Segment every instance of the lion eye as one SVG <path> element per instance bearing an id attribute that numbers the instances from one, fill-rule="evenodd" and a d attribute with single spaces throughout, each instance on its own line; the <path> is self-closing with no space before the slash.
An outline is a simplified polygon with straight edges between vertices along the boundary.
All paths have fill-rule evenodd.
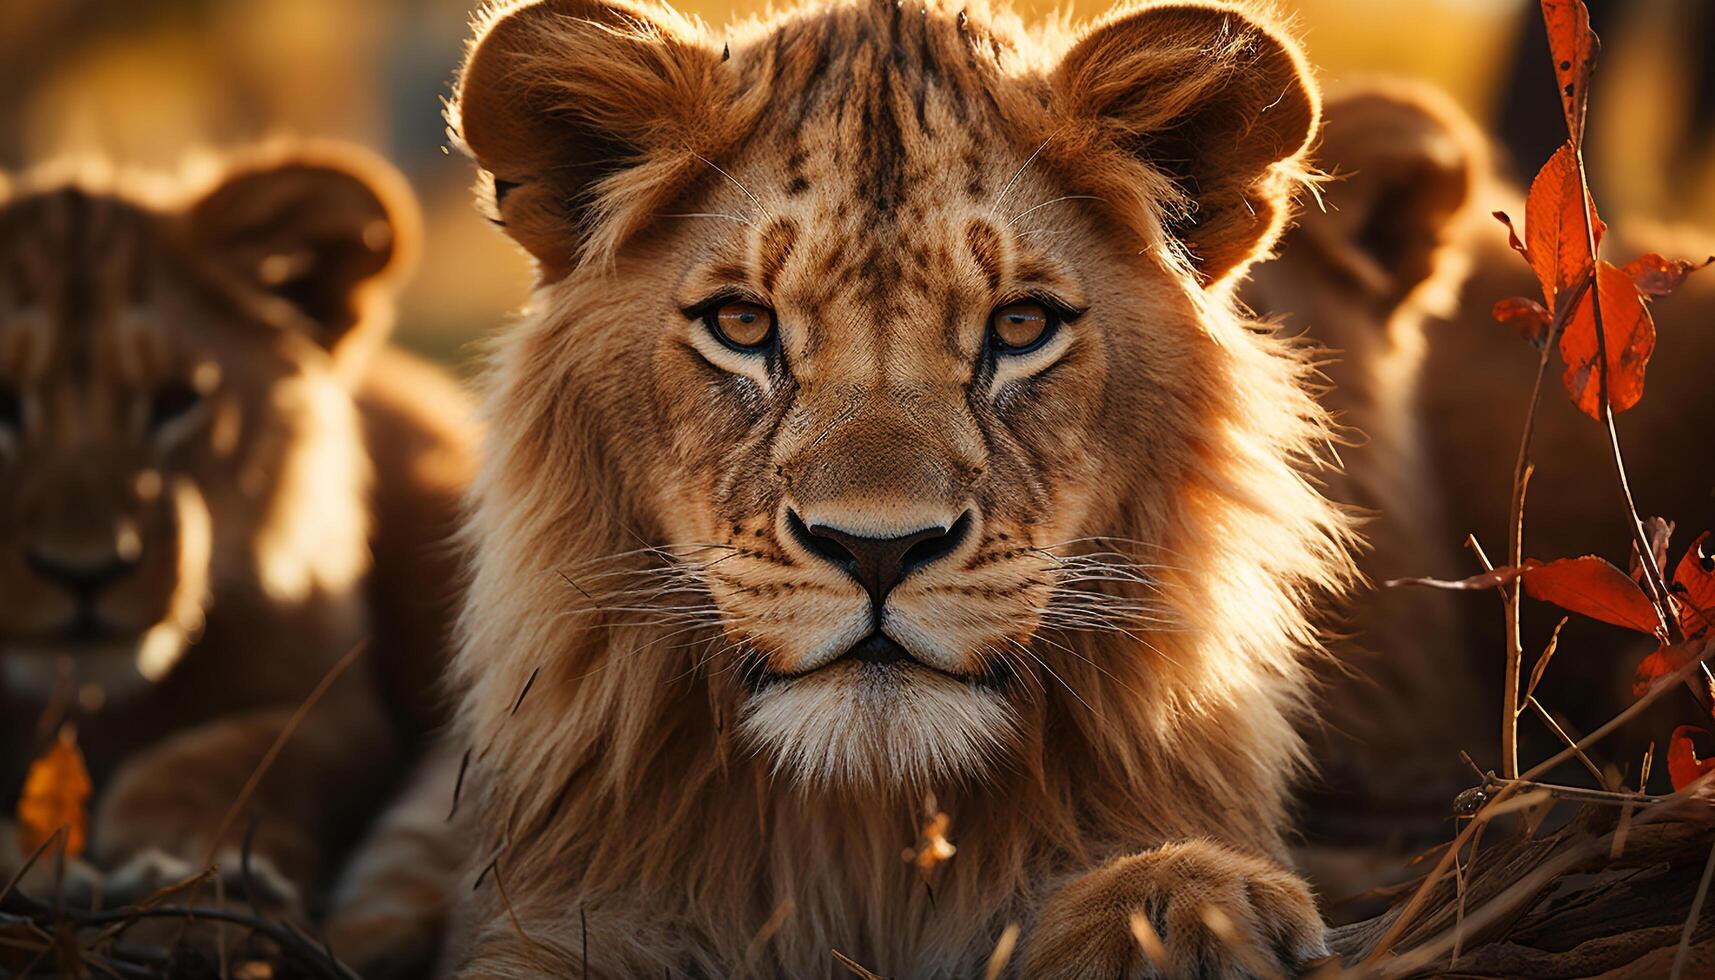
<path id="1" fill-rule="evenodd" d="M 735 300 L 719 304 L 705 314 L 705 323 L 713 334 L 726 345 L 742 352 L 754 352 L 765 348 L 773 339 L 775 328 L 775 317 L 772 311 L 756 303 Z"/>
<path id="2" fill-rule="evenodd" d="M 21 431 L 23 420 L 23 403 L 21 393 L 11 386 L 0 384 L 0 430 Z"/>
<path id="3" fill-rule="evenodd" d="M 1059 323 L 1059 318 L 1042 303 L 1028 300 L 1008 304 L 997 309 L 991 315 L 989 327 L 992 346 L 1000 353 L 1021 353 L 1036 349 L 1050 337 Z"/>
<path id="4" fill-rule="evenodd" d="M 149 425 L 152 430 L 158 430 L 191 412 L 202 402 L 202 394 L 189 384 L 182 381 L 169 381 L 160 386 L 151 396 L 149 408 Z"/>

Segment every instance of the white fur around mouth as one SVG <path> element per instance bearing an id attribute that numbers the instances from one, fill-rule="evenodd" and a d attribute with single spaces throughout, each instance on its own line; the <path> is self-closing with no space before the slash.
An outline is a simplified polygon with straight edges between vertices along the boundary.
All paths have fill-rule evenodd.
<path id="1" fill-rule="evenodd" d="M 1008 701 L 998 692 L 908 661 L 891 664 L 870 664 L 844 659 L 821 669 L 767 687 L 748 698 L 739 724 L 740 734 L 771 761 L 775 775 L 812 786 L 917 784 L 980 776 L 1017 738 L 1017 718 Z"/>

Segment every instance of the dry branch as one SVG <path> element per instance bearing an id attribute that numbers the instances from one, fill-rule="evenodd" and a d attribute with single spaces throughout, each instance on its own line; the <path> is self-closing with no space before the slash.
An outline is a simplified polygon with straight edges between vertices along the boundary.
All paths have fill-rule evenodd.
<path id="1" fill-rule="evenodd" d="M 1669 974 L 1715 840 L 1715 803 L 1677 796 L 1633 811 L 1612 805 L 1584 804 L 1558 829 L 1542 836 L 1494 835 L 1464 870 L 1463 887 L 1450 875 L 1434 883 L 1392 945 L 1392 953 L 1372 958 L 1375 948 L 1397 926 L 1406 902 L 1375 918 L 1335 930 L 1330 942 L 1348 965 L 1366 964 L 1352 975 L 1367 977 L 1457 976 L 1475 978 L 1664 977 Z M 1690 932 L 1684 976 L 1715 976 L 1715 916 L 1701 918 Z"/>

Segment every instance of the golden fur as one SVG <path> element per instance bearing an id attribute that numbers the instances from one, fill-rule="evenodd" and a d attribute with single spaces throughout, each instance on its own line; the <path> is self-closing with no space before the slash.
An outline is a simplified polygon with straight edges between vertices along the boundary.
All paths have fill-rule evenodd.
<path id="1" fill-rule="evenodd" d="M 1179 964 L 1236 971 L 1236 955 L 1181 907 L 1199 895 L 1224 906 L 1262 957 L 1285 971 L 1323 948 L 1311 894 L 1280 864 L 1313 636 L 1308 607 L 1349 576 L 1346 521 L 1303 474 L 1328 436 L 1302 349 L 1236 314 L 1229 290 L 1284 223 L 1319 109 L 1300 56 L 1263 13 L 1210 3 L 1126 7 L 1082 30 L 1027 29 L 1002 9 L 851 0 L 807 5 L 718 33 L 655 5 L 556 0 L 498 5 L 480 19 L 451 114 L 498 221 L 538 260 L 539 282 L 526 315 L 495 342 L 485 377 L 489 435 L 469 527 L 474 570 L 454 676 L 473 761 L 463 790 L 483 883 L 465 898 L 452 970 L 459 976 L 836 975 L 833 948 L 888 976 L 972 976 L 1009 920 L 1025 925 L 1023 972 L 1031 976 L 1135 975 L 1148 969 L 1133 945 L 1084 941 L 1124 933 L 1131 910 L 1158 917 Z M 941 550 L 876 600 L 805 542 L 820 526 L 867 539 L 931 533 Z M 1034 356 L 1000 356 L 985 346 L 988 311 L 1023 294 L 1082 311 Z M 695 312 L 721 296 L 742 296 L 778 311 L 778 347 L 746 355 L 718 341 Z M 929 886 L 901 859 L 930 792 L 949 815 L 958 853 Z M 901 650 L 885 665 L 843 655 L 874 628 Z"/>
<path id="2" fill-rule="evenodd" d="M 75 723 L 97 785 L 91 857 L 110 877 L 109 901 L 217 854 L 227 864 L 249 818 L 220 824 L 286 720 L 342 655 L 367 639 L 373 660 L 413 654 L 433 663 L 450 630 L 451 588 L 398 570 L 401 559 L 433 554 L 453 504 L 447 477 L 470 443 L 458 394 L 442 383 L 424 389 L 425 367 L 381 346 L 391 326 L 391 297 L 417 243 L 414 207 L 401 179 L 377 160 L 336 146 L 290 145 L 242 154 L 178 181 L 63 167 L 22 177 L 0 201 L 0 660 L 4 669 L 0 788 L 12 800 L 25 765 L 62 719 Z M 260 815 L 254 857 L 288 898 L 325 870 L 323 859 L 387 785 L 375 775 L 400 755 L 363 660 L 327 692 L 261 784 L 251 810 Z M 400 635 L 392 623 L 411 616 L 415 633 Z M 383 550 L 372 576 L 371 543 Z"/>

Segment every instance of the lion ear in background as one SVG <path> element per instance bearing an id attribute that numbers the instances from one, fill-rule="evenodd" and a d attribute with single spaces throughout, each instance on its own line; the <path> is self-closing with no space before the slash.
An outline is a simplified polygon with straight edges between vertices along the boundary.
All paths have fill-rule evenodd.
<path id="1" fill-rule="evenodd" d="M 389 314 L 393 289 L 414 258 L 420 233 L 415 202 L 403 178 L 386 163 L 354 148 L 328 144 L 299 144 L 264 150 L 231 162 L 216 185 L 188 209 L 188 231 L 200 253 L 216 257 L 233 275 L 290 305 L 305 332 L 344 362 L 379 345 L 391 329 Z"/>
<path id="2" fill-rule="evenodd" d="M 1303 155 L 1317 127 L 1320 97 L 1298 47 L 1280 33 L 1234 10 L 1203 4 L 1165 4 L 1134 11 L 1093 27 L 1064 57 L 1051 77 L 1058 117 L 1089 121 L 1088 137 L 1108 145 L 1058 147 L 1073 174 L 1083 170 L 1099 195 L 1115 204 L 1138 185 L 1135 162 L 1142 161 L 1168 182 L 1148 189 L 1153 200 L 1179 200 L 1169 215 L 1168 230 L 1184 246 L 1206 284 L 1232 280 L 1270 247 L 1287 218 L 1291 194 L 1304 175 Z M 1096 162 L 1113 158 L 1112 148 L 1134 165 L 1117 169 Z"/>
<path id="3" fill-rule="evenodd" d="M 1466 270 L 1450 267 L 1448 246 L 1470 235 L 1467 206 L 1480 192 L 1479 182 L 1488 169 L 1484 141 L 1468 118 L 1439 91 L 1420 86 L 1372 81 L 1326 102 L 1322 138 L 1313 159 L 1332 176 L 1322 190 L 1323 208 L 1305 210 L 1282 252 L 1305 246 L 1317 254 L 1332 270 L 1388 310 L 1400 306 L 1420 286 L 1438 276 L 1458 281 Z"/>
<path id="4" fill-rule="evenodd" d="M 496 5 L 479 27 L 457 83 L 457 97 L 448 114 L 453 133 L 483 170 L 495 217 L 511 236 L 535 257 L 542 282 L 557 281 L 586 259 L 608 256 L 718 152 L 730 105 L 731 75 L 719 71 L 724 55 L 699 26 L 661 6 L 635 7 L 618 0 L 543 0 L 533 3 Z"/>

